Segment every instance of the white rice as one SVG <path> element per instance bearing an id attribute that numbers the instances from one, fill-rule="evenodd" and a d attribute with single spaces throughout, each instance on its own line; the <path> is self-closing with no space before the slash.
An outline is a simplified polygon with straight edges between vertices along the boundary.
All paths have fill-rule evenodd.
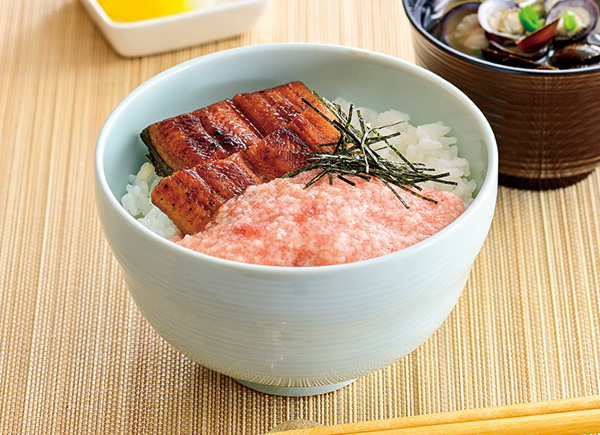
<path id="1" fill-rule="evenodd" d="M 402 133 L 388 141 L 411 162 L 422 163 L 427 167 L 434 169 L 436 173 L 449 173 L 445 180 L 454 181 L 456 185 L 433 182 L 422 182 L 422 186 L 439 191 L 443 190 L 452 192 L 461 198 L 467 207 L 473 200 L 473 193 L 476 188 L 476 181 L 467 179 L 470 175 L 469 161 L 458 156 L 457 139 L 448 135 L 451 129 L 440 122 L 415 126 L 410 124 L 410 118 L 408 114 L 393 110 L 378 113 L 370 108 L 359 108 L 364 119 L 373 126 L 390 126 L 378 130 L 383 136 L 395 132 Z M 155 172 L 151 163 L 147 162 L 143 164 L 138 173 L 129 177 L 129 183 L 126 187 L 126 192 L 121 201 L 124 208 L 143 225 L 162 237 L 169 238 L 180 233 L 178 229 L 165 214 L 152 204 L 150 197 L 152 190 L 161 179 Z M 382 157 L 391 160 L 401 160 L 394 152 L 383 147 L 379 152 Z M 334 102 L 342 107 L 343 111 L 347 113 L 350 103 L 338 98 Z"/>
<path id="2" fill-rule="evenodd" d="M 161 179 L 156 173 L 153 166 L 150 162 L 145 162 L 136 175 L 129 175 L 129 183 L 126 187 L 126 194 L 122 197 L 121 202 L 126 211 L 135 218 L 143 225 L 155 233 L 169 239 L 180 232 L 173 222 L 159 209 L 151 202 L 151 192 Z"/>
<path id="3" fill-rule="evenodd" d="M 473 193 L 477 186 L 476 181 L 468 179 L 470 172 L 469 162 L 465 159 L 458 156 L 457 139 L 448 135 L 451 129 L 440 121 L 434 123 L 415 126 L 410 124 L 410 115 L 396 110 L 389 110 L 379 113 L 369 108 L 357 107 L 365 120 L 373 126 L 390 126 L 378 130 L 384 136 L 398 131 L 402 134 L 388 141 L 411 162 L 423 163 L 426 167 L 435 169 L 435 173 L 450 173 L 443 179 L 457 183 L 453 185 L 436 182 L 426 182 L 421 185 L 434 190 L 452 192 L 461 198 L 467 207 L 473 200 Z M 379 153 L 383 157 L 389 160 L 401 160 L 391 149 L 383 147 Z M 338 97 L 333 103 L 339 104 L 344 113 L 348 113 L 350 103 Z"/>

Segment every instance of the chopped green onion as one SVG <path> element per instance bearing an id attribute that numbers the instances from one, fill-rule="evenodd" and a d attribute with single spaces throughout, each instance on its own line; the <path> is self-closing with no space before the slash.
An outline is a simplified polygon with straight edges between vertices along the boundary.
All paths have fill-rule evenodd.
<path id="1" fill-rule="evenodd" d="M 566 12 L 565 12 L 562 18 L 563 18 L 563 25 L 565 29 L 567 32 L 571 32 L 575 30 L 579 27 L 579 21 L 577 15 L 572 11 L 568 11 Z"/>
<path id="2" fill-rule="evenodd" d="M 526 5 L 528 6 L 523 7 L 519 13 L 519 20 L 525 31 L 530 33 L 535 31 L 542 27 L 542 23 L 537 12 L 531 5 Z"/>

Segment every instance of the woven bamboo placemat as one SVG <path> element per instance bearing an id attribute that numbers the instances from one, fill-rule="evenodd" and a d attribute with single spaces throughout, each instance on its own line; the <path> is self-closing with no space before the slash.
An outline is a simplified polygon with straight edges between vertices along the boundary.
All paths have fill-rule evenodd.
<path id="1" fill-rule="evenodd" d="M 266 432 L 279 422 L 298 417 L 333 424 L 600 394 L 600 169 L 575 186 L 554 191 L 536 192 L 500 188 L 496 218 L 459 304 L 438 332 L 409 356 L 334 393 L 308 398 L 278 398 L 251 391 L 234 381 L 191 362 L 166 344 L 151 328 L 134 306 L 96 219 L 92 187 L 93 153 L 97 134 L 110 111 L 136 86 L 166 68 L 192 58 L 223 49 L 259 43 L 304 41 L 341 44 L 374 50 L 412 61 L 413 55 L 408 24 L 399 0 L 274 0 L 254 30 L 239 37 L 160 55 L 125 60 L 113 52 L 77 0 L 0 0 L 0 250 L 0 434 L 171 434 L 246 434 Z"/>

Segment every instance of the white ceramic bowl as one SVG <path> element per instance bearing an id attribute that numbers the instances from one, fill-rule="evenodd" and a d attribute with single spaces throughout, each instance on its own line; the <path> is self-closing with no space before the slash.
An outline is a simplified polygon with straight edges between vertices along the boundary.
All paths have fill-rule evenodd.
<path id="1" fill-rule="evenodd" d="M 163 72 L 134 90 L 110 115 L 98 138 L 95 160 L 97 206 L 101 223 L 137 306 L 156 330 L 174 347 L 202 365 L 236 379 L 246 385 L 265 392 L 284 395 L 307 395 L 333 391 L 361 376 L 391 364 L 412 351 L 437 330 L 457 302 L 491 224 L 497 192 L 497 148 L 491 128 L 478 108 L 458 89 L 424 69 L 392 57 L 352 48 L 307 44 L 277 44 L 234 49 L 197 58 Z M 458 219 L 433 237 L 397 253 L 358 263 L 322 267 L 294 268 L 250 265 L 214 258 L 188 250 L 153 234 L 130 217 L 120 204 L 129 173 L 135 173 L 144 160 L 145 147 L 139 139 L 139 132 L 151 122 L 190 111 L 239 93 L 263 89 L 299 79 L 329 99 L 341 96 L 360 105 L 379 110 L 394 108 L 410 113 L 415 124 L 443 120 L 459 140 L 460 154 L 469 160 L 479 187 L 474 202 Z"/>
<path id="2" fill-rule="evenodd" d="M 116 52 L 125 57 L 131 57 L 155 54 L 226 38 L 241 34 L 251 29 L 259 19 L 270 0 L 230 0 L 216 5 L 204 7 L 198 7 L 185 12 L 146 20 L 130 22 L 116 22 L 110 18 L 96 0 L 80 0 L 96 25 Z"/>

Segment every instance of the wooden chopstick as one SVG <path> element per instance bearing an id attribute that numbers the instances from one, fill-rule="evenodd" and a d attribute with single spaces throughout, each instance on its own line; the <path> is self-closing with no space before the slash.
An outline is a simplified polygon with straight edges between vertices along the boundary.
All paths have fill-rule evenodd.
<path id="1" fill-rule="evenodd" d="M 551 435 L 558 435 L 600 433 L 600 396 L 590 396 L 581 398 L 546 401 L 527 404 L 511 405 L 418 416 L 346 424 L 281 432 L 287 435 L 342 435 L 375 434 L 379 435 L 390 434 L 447 434 L 451 435 L 486 434 L 534 435 L 538 434 Z"/>

